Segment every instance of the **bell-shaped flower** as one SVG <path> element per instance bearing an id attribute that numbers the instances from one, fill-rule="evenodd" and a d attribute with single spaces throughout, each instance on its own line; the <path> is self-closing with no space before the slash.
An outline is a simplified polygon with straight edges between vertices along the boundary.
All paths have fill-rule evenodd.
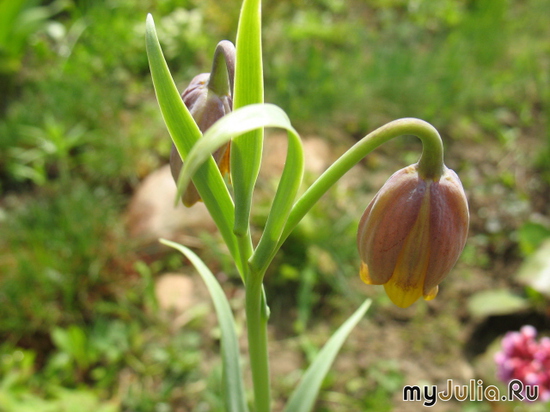
<path id="1" fill-rule="evenodd" d="M 365 210 L 359 225 L 357 240 L 361 263 L 360 276 L 366 284 L 383 285 L 387 294 L 393 303 L 402 308 L 408 307 L 421 297 L 427 300 L 433 299 L 437 294 L 439 284 L 450 271 L 458 259 L 465 245 L 468 231 L 469 215 L 467 200 L 461 183 L 455 172 L 443 166 L 443 172 L 438 178 L 424 178 L 419 174 L 418 163 L 397 171 L 390 177 Z"/>
<path id="2" fill-rule="evenodd" d="M 202 133 L 206 132 L 217 120 L 232 111 L 232 92 L 235 50 L 233 45 L 228 41 L 223 41 L 218 44 L 215 55 L 211 74 L 203 73 L 195 76 L 181 96 L 183 101 Z M 214 152 L 213 156 L 222 174 L 229 174 L 229 168 L 230 142 Z M 173 143 L 170 158 L 171 174 L 177 183 L 183 164 L 181 158 Z M 191 182 L 182 197 L 184 205 L 190 207 L 201 199 L 195 186 Z M 225 64 L 219 64 L 223 56 Z"/>

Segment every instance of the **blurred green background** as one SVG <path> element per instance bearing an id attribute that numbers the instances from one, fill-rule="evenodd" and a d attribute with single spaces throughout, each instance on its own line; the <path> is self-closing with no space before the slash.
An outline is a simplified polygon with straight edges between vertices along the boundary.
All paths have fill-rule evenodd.
<path id="1" fill-rule="evenodd" d="M 550 330 L 548 281 L 550 248 L 550 0 L 276 0 L 263 2 L 266 100 L 282 107 L 302 134 L 315 137 L 337 152 L 388 121 L 401 117 L 420 117 L 439 129 L 446 146 L 446 163 L 460 174 L 470 201 L 472 222 L 469 242 L 457 267 L 442 285 L 441 297 L 428 304 L 421 302 L 404 312 L 392 307 L 379 288 L 364 288 L 357 279 L 358 259 L 354 243 L 358 219 L 374 193 L 392 172 L 417 160 L 421 146 L 415 138 L 398 138 L 367 158 L 351 179 L 331 191 L 291 236 L 271 268 L 265 285 L 272 308 L 273 358 L 281 357 L 290 365 L 285 374 L 273 367 L 277 408 L 300 376 L 289 371 L 303 367 L 333 330 L 368 295 L 375 299 L 374 308 L 350 341 L 325 386 L 316 411 L 399 411 L 402 385 L 473 377 L 494 380 L 493 374 L 484 375 L 483 359 L 500 334 L 530 322 L 544 334 Z M 165 55 L 180 91 L 195 74 L 208 71 L 215 44 L 225 38 L 234 41 L 240 0 L 0 0 L 0 412 L 51 411 L 221 411 L 217 332 L 207 298 L 177 316 L 159 303 L 158 281 L 163 274 L 189 269 L 178 254 L 132 236 L 126 216 L 132 197 L 144 178 L 168 162 L 170 143 L 153 93 L 144 46 L 145 15 L 152 12 Z M 235 273 L 217 235 L 200 229 L 190 242 L 223 282 L 243 326 L 242 296 Z M 264 223 L 273 182 L 263 179 L 253 222 L 258 232 Z M 449 410 L 490 411 L 490 404 L 451 405 Z M 546 410 L 536 403 L 516 410 Z M 412 358 L 427 370 L 411 367 Z M 468 366 L 471 374 L 455 375 Z"/>

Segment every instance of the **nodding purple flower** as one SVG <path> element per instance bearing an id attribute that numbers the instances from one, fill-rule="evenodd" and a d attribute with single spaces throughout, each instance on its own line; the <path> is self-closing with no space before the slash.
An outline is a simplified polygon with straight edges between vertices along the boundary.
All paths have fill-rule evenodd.
<path id="1" fill-rule="evenodd" d="M 387 294 L 393 303 L 402 308 L 408 307 L 421 297 L 427 300 L 433 299 L 437 294 L 439 284 L 451 270 L 464 248 L 468 232 L 469 216 L 467 200 L 459 178 L 452 170 L 444 167 L 441 175 L 434 178 L 425 177 L 419 172 L 418 163 L 397 171 L 389 178 L 366 209 L 359 224 L 357 239 L 361 262 L 360 278 L 367 284 L 384 285 Z"/>
<path id="2" fill-rule="evenodd" d="M 527 325 L 521 328 L 519 332 L 508 332 L 502 340 L 501 351 L 495 354 L 494 360 L 497 366 L 497 378 L 504 382 L 507 383 L 515 379 L 519 379 L 524 385 L 538 385 L 539 389 L 539 400 L 546 401 L 550 401 L 550 338 L 544 337 L 536 341 L 537 331 L 533 326 Z"/>

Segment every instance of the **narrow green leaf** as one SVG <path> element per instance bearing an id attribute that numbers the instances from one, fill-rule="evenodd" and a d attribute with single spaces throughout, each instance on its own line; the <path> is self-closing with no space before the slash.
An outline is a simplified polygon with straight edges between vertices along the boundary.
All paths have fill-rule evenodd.
<path id="1" fill-rule="evenodd" d="M 244 0 L 241 10 L 236 42 L 236 61 L 234 99 L 233 101 L 234 109 L 238 109 L 247 105 L 262 103 L 264 98 L 261 35 L 261 0 Z M 231 153 L 231 172 L 234 191 L 235 207 L 235 221 L 234 232 L 240 236 L 249 235 L 249 219 L 254 187 L 260 168 L 263 143 L 263 129 L 258 129 L 233 139 Z"/>
<path id="2" fill-rule="evenodd" d="M 170 73 L 162 52 L 157 36 L 152 16 L 148 14 L 146 25 L 146 45 L 153 82 L 162 115 L 174 143 L 180 155 L 184 160 L 196 142 L 200 140 L 202 135 L 194 120 L 182 100 Z M 236 239 L 233 232 L 234 220 L 234 205 L 224 181 L 214 161 L 211 157 L 197 170 L 193 178 L 196 187 L 225 241 L 241 273 L 243 272 Z"/>
<path id="3" fill-rule="evenodd" d="M 265 227 L 257 247 L 250 261 L 251 265 L 257 273 L 264 274 L 270 262 L 270 256 L 276 252 L 278 243 L 286 223 L 302 181 L 304 166 L 304 161 L 303 146 L 299 136 L 288 130 L 288 144 L 286 160 L 282 175 L 266 223 Z"/>
<path id="4" fill-rule="evenodd" d="M 347 321 L 336 331 L 318 354 L 303 376 L 301 382 L 292 394 L 283 412 L 310 412 L 313 407 L 322 383 L 330 368 L 336 356 L 350 332 L 357 324 L 367 311 L 371 303 L 370 299 L 365 301 Z"/>
<path id="5" fill-rule="evenodd" d="M 178 182 L 178 197 L 185 191 L 191 180 L 191 177 L 211 155 L 217 149 L 225 144 L 229 141 L 250 131 L 259 128 L 268 127 L 281 128 L 287 130 L 293 135 L 297 137 L 297 133 L 291 124 L 285 112 L 277 106 L 270 104 L 258 104 L 254 105 L 250 105 L 234 111 L 221 118 L 206 131 L 203 138 L 195 145 L 189 153 L 180 175 Z"/>
<path id="6" fill-rule="evenodd" d="M 189 249 L 177 243 L 162 239 L 161 238 L 160 242 L 179 251 L 187 257 L 198 271 L 206 285 L 213 301 L 221 332 L 221 349 L 223 364 L 224 393 L 227 412 L 244 412 L 248 411 L 245 394 L 240 363 L 240 356 L 237 336 L 235 328 L 235 322 L 230 305 L 221 287 L 215 277 L 198 256 Z"/>
<path id="7" fill-rule="evenodd" d="M 211 153 L 233 138 L 256 128 L 263 127 L 276 127 L 286 129 L 288 133 L 288 145 L 287 156 L 283 172 L 263 234 L 251 262 L 258 273 L 264 273 L 270 257 L 277 245 L 301 183 L 304 166 L 304 158 L 301 140 L 283 110 L 271 104 L 248 105 L 223 117 L 210 128 L 190 152 L 182 170 L 178 184 L 178 195 L 184 192 L 190 182 L 190 178 L 205 160 L 209 158 Z"/>

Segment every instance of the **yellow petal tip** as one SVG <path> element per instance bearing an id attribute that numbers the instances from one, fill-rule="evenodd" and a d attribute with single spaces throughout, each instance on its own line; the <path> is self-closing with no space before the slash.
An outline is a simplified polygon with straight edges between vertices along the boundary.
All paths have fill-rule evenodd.
<path id="1" fill-rule="evenodd" d="M 439 290 L 439 288 L 437 285 L 431 289 L 428 293 L 423 296 L 424 300 L 429 301 L 429 300 L 433 300 L 437 295 Z"/>
<path id="2" fill-rule="evenodd" d="M 369 273 L 368 266 L 363 262 L 361 262 L 360 271 L 360 277 L 363 282 L 369 285 L 373 285 L 375 284 L 374 282 L 369 275 Z"/>
<path id="3" fill-rule="evenodd" d="M 419 299 L 422 295 L 422 287 L 409 287 L 405 288 L 395 282 L 392 277 L 384 286 L 386 293 L 392 302 L 397 306 L 401 308 L 406 308 L 410 306 Z"/>

